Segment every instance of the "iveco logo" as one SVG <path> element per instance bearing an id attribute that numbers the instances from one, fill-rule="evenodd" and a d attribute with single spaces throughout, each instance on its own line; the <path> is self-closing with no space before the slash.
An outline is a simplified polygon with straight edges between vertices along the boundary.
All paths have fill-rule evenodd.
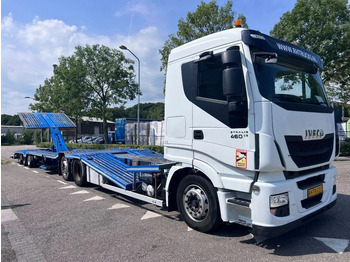
<path id="1" fill-rule="evenodd" d="M 305 130 L 305 133 L 304 140 L 313 140 L 320 139 L 324 138 L 325 135 L 323 130 L 321 129 L 308 129 L 310 130 Z"/>

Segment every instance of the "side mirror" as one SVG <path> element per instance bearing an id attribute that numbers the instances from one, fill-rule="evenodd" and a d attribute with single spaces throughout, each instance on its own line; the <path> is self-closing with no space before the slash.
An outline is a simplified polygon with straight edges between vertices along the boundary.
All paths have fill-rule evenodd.
<path id="1" fill-rule="evenodd" d="M 221 54 L 222 62 L 224 65 L 229 67 L 234 66 L 241 66 L 241 57 L 239 49 L 239 47 L 237 46 L 230 48 Z"/>
<path id="2" fill-rule="evenodd" d="M 223 70 L 223 94 L 227 97 L 236 97 L 243 96 L 244 92 L 244 80 L 242 67 L 241 56 L 238 45 L 228 49 L 221 54 L 222 62 L 227 68 Z"/>
<path id="3" fill-rule="evenodd" d="M 244 86 L 245 88 L 244 80 L 243 71 L 241 67 L 234 67 L 232 68 L 228 68 L 223 71 L 223 94 L 227 97 L 236 97 L 243 96 L 244 94 Z"/>

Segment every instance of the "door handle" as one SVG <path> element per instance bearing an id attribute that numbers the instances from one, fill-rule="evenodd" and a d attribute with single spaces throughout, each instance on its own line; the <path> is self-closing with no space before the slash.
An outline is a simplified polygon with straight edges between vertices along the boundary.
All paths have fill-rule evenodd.
<path id="1" fill-rule="evenodd" d="M 202 130 L 194 130 L 193 137 L 194 135 L 194 139 L 200 140 L 204 139 L 204 135 Z"/>

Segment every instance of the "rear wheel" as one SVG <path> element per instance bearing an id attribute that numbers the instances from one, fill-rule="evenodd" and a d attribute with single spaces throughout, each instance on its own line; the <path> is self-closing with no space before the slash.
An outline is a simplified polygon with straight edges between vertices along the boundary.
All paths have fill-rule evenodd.
<path id="1" fill-rule="evenodd" d="M 217 228 L 222 222 L 220 214 L 216 190 L 210 182 L 201 176 L 195 175 L 187 175 L 180 183 L 177 192 L 177 203 L 181 216 L 188 226 L 202 232 L 208 232 Z"/>
<path id="2" fill-rule="evenodd" d="M 68 161 L 65 157 L 66 156 L 62 156 L 60 159 L 60 173 L 65 181 L 71 181 L 72 179 L 72 174 L 71 174 Z"/>
<path id="3" fill-rule="evenodd" d="M 27 165 L 31 168 L 35 167 L 36 164 L 34 160 L 34 156 L 32 155 L 27 155 L 26 159 Z"/>
<path id="4" fill-rule="evenodd" d="M 23 163 L 24 165 L 24 158 L 23 154 L 19 154 L 18 161 L 18 163 L 22 165 Z"/>
<path id="5" fill-rule="evenodd" d="M 74 181 L 77 186 L 82 187 L 86 185 L 87 184 L 86 177 L 86 168 L 84 164 L 79 160 L 73 160 L 72 167 L 72 172 Z"/>
<path id="6" fill-rule="evenodd" d="M 24 166 L 28 166 L 28 159 L 29 155 L 28 154 L 24 157 L 23 155 L 24 160 L 23 161 Z"/>

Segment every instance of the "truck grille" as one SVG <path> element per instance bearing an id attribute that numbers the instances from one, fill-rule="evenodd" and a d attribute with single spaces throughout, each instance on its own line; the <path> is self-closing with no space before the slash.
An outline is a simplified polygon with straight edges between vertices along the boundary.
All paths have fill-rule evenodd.
<path id="1" fill-rule="evenodd" d="M 285 138 L 290 155 L 292 159 L 298 167 L 305 167 L 327 162 L 329 161 L 333 151 L 334 134 L 327 134 L 323 139 L 319 140 L 315 140 L 303 141 L 302 136 L 285 136 Z"/>

